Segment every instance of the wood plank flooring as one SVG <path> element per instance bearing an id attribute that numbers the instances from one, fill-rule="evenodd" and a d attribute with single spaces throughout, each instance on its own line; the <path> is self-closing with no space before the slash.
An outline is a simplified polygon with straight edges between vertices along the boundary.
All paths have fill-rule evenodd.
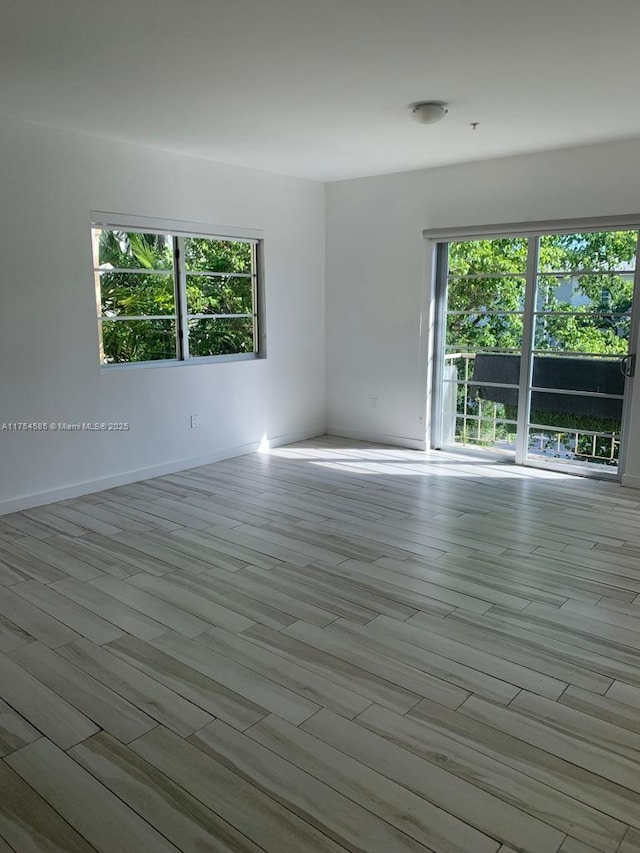
<path id="1" fill-rule="evenodd" d="M 640 494 L 617 485 L 513 467 L 488 457 L 422 453 L 326 437 L 0 518 L 0 851 L 246 853 L 419 853 L 579 853 L 640 851 Z"/>

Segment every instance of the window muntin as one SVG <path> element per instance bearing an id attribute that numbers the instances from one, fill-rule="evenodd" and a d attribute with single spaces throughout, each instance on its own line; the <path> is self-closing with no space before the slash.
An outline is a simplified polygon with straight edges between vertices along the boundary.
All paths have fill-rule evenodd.
<path id="1" fill-rule="evenodd" d="M 207 358 L 256 357 L 259 353 L 259 335 L 257 257 L 258 240 L 201 236 L 179 236 L 166 232 L 147 233 L 143 231 L 95 226 L 92 230 L 96 292 L 100 338 L 100 360 L 103 365 L 171 361 L 183 361 Z"/>

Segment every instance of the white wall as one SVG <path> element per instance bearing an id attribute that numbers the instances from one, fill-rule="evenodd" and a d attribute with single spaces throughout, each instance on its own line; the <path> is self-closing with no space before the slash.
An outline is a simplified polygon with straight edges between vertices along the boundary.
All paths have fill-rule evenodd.
<path id="1" fill-rule="evenodd" d="M 3 119 L 0 140 L 0 422 L 125 421 L 132 425 L 128 433 L 33 433 L 0 431 L 0 512 L 7 511 L 197 463 L 254 448 L 264 436 L 276 441 L 322 433 L 325 421 L 324 328 L 324 185 L 286 178 Z M 222 364 L 110 371 L 99 368 L 89 223 L 91 209 L 264 230 L 268 359 Z M 190 430 L 189 414 L 199 413 L 199 430 Z"/>
<path id="2" fill-rule="evenodd" d="M 329 184 L 327 188 L 327 428 L 336 435 L 372 438 L 425 447 L 429 338 L 428 248 L 421 236 L 421 229 L 506 222 L 640 213 L 640 141 L 628 141 Z M 626 484 L 640 486 L 640 387 L 634 398 L 633 430 L 630 439 Z M 371 404 L 371 396 L 378 397 L 375 409 Z"/>
<path id="3" fill-rule="evenodd" d="M 2 118 L 0 144 L 0 421 L 129 421 L 130 433 L 0 433 L 0 513 L 254 448 L 265 436 L 276 441 L 321 433 L 325 425 L 325 186 L 75 134 Z M 426 245 L 421 237 L 422 228 L 521 220 L 613 215 L 640 212 L 640 142 L 626 142 L 336 183 L 326 186 L 326 343 L 327 421 L 330 432 L 425 446 L 429 338 Z M 260 229 L 265 231 L 268 358 L 262 361 L 110 372 L 99 369 L 88 219 L 91 209 Z M 636 395 L 627 482 L 640 486 L 640 391 Z M 200 415 L 200 428 L 194 432 L 188 425 L 191 412 Z"/>

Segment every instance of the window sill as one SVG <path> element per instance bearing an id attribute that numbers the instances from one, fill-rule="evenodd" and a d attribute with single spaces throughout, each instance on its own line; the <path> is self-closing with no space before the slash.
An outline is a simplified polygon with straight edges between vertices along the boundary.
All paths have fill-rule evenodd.
<path id="1" fill-rule="evenodd" d="M 236 354 L 190 358 L 186 360 L 177 359 L 140 362 L 105 364 L 99 364 L 100 371 L 106 373 L 142 369 L 187 367 L 211 364 L 246 361 L 254 361 L 265 359 L 257 353 L 243 353 Z"/>

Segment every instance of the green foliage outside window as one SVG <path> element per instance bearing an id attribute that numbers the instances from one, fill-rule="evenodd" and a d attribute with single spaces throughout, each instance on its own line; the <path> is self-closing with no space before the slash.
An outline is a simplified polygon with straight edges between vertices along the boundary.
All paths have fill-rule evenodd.
<path id="1" fill-rule="evenodd" d="M 124 363 L 177 358 L 179 353 L 176 263 L 173 238 L 167 234 L 150 234 L 102 229 L 97 232 L 97 251 L 102 342 L 105 363 Z M 189 356 L 194 357 L 255 352 L 254 315 L 253 245 L 248 242 L 190 237 L 183 240 L 187 312 L 182 320 L 188 328 Z"/>

